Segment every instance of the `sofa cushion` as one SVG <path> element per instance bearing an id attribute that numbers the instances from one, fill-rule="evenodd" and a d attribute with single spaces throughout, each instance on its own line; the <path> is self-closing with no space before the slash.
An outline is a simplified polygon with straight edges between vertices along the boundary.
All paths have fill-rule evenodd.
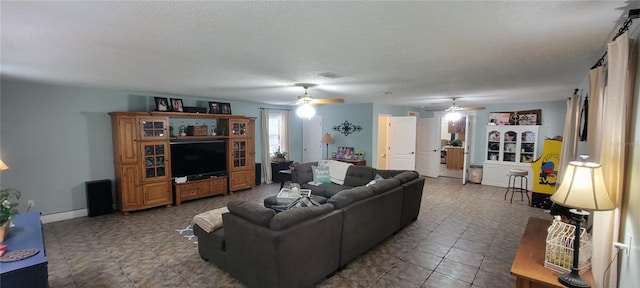
<path id="1" fill-rule="evenodd" d="M 317 166 L 317 162 L 305 162 L 307 163 L 303 163 L 295 164 L 293 169 L 292 172 L 292 183 L 307 183 L 311 181 L 313 181 L 313 175 L 312 166 Z"/>
<path id="2" fill-rule="evenodd" d="M 376 174 L 376 169 L 371 167 L 361 166 L 357 166 L 353 165 L 348 167 L 345 179 L 344 180 L 344 185 L 355 187 L 358 186 L 364 186 L 374 178 Z"/>
<path id="3" fill-rule="evenodd" d="M 403 172 L 408 171 L 406 170 L 377 170 L 377 173 L 386 179 L 389 178 L 393 177 Z"/>
<path id="4" fill-rule="evenodd" d="M 390 179 L 384 179 L 378 180 L 373 184 L 368 186 L 369 188 L 373 190 L 374 194 L 379 194 L 390 190 L 394 188 L 395 187 L 401 186 L 402 183 L 397 179 L 393 178 L 388 178 Z"/>
<path id="5" fill-rule="evenodd" d="M 330 198 L 329 197 L 328 203 L 332 203 L 334 205 L 335 209 L 339 209 L 359 200 L 372 196 L 374 194 L 373 190 L 367 187 L 362 186 L 358 186 L 353 188 L 341 191 Z"/>
<path id="6" fill-rule="evenodd" d="M 272 217 L 276 214 L 274 210 L 265 207 L 257 204 L 244 201 L 238 201 L 236 200 L 228 202 L 227 207 L 231 213 L 240 217 L 244 219 L 268 228 Z"/>
<path id="7" fill-rule="evenodd" d="M 326 184 L 331 182 L 330 178 L 330 174 L 329 167 L 322 167 L 312 166 L 313 178 L 313 182 L 322 184 Z"/>
<path id="8" fill-rule="evenodd" d="M 394 179 L 398 179 L 402 184 L 406 183 L 418 177 L 419 176 L 417 172 L 413 171 L 405 171 L 398 174 L 393 177 Z"/>
<path id="9" fill-rule="evenodd" d="M 312 218 L 329 213 L 334 210 L 334 206 L 331 204 L 324 204 L 319 206 L 303 207 L 295 207 L 281 212 L 276 215 L 271 219 L 270 224 L 270 229 L 275 231 L 282 230 Z"/>

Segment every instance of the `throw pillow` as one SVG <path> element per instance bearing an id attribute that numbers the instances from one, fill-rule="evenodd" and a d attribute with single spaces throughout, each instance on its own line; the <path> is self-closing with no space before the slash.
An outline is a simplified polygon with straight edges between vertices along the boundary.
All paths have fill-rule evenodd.
<path id="1" fill-rule="evenodd" d="M 329 167 L 322 167 L 312 166 L 313 174 L 313 181 L 317 183 L 326 184 L 331 182 L 330 178 L 330 174 Z"/>

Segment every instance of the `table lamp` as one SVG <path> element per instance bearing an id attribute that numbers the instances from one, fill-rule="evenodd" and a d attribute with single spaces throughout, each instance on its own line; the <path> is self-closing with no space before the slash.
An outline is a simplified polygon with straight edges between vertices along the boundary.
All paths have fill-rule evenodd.
<path id="1" fill-rule="evenodd" d="M 328 159 L 328 145 L 334 143 L 334 141 L 329 133 L 325 133 L 322 138 L 321 141 L 322 144 L 326 144 L 327 151 L 326 152 L 326 159 Z"/>
<path id="2" fill-rule="evenodd" d="M 7 170 L 10 168 L 0 159 L 0 171 Z"/>
<path id="3" fill-rule="evenodd" d="M 616 208 L 609 195 L 606 188 L 600 163 L 586 162 L 588 155 L 581 155 L 582 161 L 573 161 L 568 164 L 567 169 L 564 173 L 564 177 L 558 189 L 550 198 L 556 204 L 571 208 L 570 212 L 573 214 L 573 220 L 575 227 L 575 234 L 573 246 L 573 264 L 570 272 L 559 276 L 559 282 L 569 287 L 590 287 L 590 283 L 581 278 L 579 274 L 579 256 L 581 225 L 584 221 L 584 215 L 590 214 L 583 210 L 596 211 L 612 210 Z"/>

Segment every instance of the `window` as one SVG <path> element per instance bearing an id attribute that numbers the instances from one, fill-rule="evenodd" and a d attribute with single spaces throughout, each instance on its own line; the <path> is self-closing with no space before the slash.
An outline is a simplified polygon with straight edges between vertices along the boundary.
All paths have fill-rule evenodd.
<path id="1" fill-rule="evenodd" d="M 283 120 L 282 113 L 278 112 L 269 112 L 269 150 L 270 156 L 279 149 L 282 151 L 286 151 L 287 147 L 283 140 L 283 136 L 285 127 Z"/>

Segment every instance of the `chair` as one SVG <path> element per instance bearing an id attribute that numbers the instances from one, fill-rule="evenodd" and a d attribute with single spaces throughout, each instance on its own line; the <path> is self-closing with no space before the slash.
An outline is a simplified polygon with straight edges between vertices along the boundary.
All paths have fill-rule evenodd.
<path id="1" fill-rule="evenodd" d="M 504 200 L 506 200 L 507 194 L 511 191 L 511 198 L 510 202 L 513 203 L 513 197 L 514 193 L 519 192 L 521 195 L 521 201 L 525 200 L 523 194 L 527 197 L 529 204 L 531 200 L 528 195 L 528 180 L 527 175 L 528 177 L 528 171 L 519 169 L 510 169 L 508 175 L 509 177 L 507 189 L 504 196 Z M 517 181 L 519 181 L 519 186 L 516 186 Z"/>

